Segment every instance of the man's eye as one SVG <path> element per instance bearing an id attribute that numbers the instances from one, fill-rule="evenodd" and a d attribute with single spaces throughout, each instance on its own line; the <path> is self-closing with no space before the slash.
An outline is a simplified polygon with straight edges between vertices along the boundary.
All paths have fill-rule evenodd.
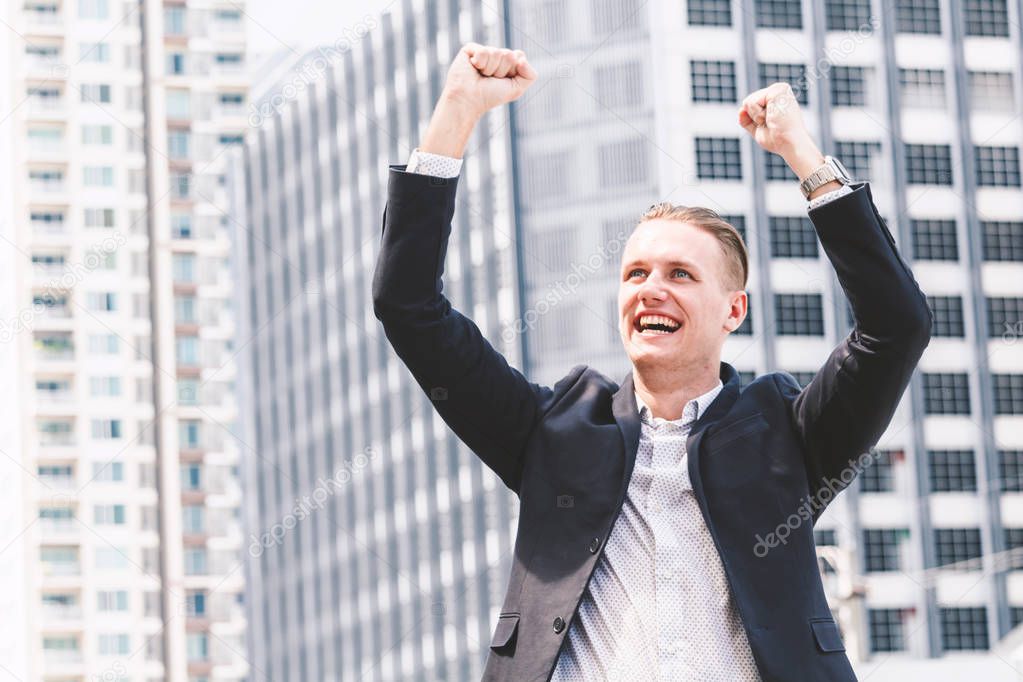
<path id="1" fill-rule="evenodd" d="M 641 273 L 644 271 L 641 269 L 636 269 L 631 270 L 628 274 L 628 278 L 632 278 L 632 277 L 636 276 L 636 273 Z"/>
<path id="2" fill-rule="evenodd" d="M 691 275 L 686 270 L 679 268 L 678 268 L 673 271 L 673 275 L 676 273 L 685 273 L 686 277 L 690 277 L 691 279 Z"/>

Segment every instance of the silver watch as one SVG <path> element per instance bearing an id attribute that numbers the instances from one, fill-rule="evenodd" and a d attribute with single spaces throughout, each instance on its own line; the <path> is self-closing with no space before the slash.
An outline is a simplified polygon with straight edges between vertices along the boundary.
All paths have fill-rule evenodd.
<path id="1" fill-rule="evenodd" d="M 832 180 L 836 180 L 843 184 L 849 184 L 854 181 L 848 171 L 838 159 L 826 154 L 824 164 L 818 167 L 800 182 L 800 190 L 807 200 L 813 191 Z"/>

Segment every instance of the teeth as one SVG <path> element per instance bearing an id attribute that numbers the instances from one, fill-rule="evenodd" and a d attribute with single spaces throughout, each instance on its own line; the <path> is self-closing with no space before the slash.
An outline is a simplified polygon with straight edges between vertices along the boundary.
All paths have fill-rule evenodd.
<path id="1" fill-rule="evenodd" d="M 665 326 L 672 330 L 679 328 L 679 324 L 670 318 L 660 315 L 643 315 L 639 320 L 641 328 L 656 324 Z M 646 331 L 657 331 L 657 333 L 671 333 L 667 332 L 654 330 L 643 330 Z"/>

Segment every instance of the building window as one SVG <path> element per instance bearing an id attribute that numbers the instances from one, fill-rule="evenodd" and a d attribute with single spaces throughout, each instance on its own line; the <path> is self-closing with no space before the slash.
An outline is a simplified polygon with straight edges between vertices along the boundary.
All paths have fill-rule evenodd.
<path id="1" fill-rule="evenodd" d="M 823 311 L 821 294 L 775 294 L 774 298 L 777 329 L 778 335 L 823 336 Z"/>
<path id="2" fill-rule="evenodd" d="M 178 130 L 170 129 L 167 134 L 168 156 L 172 159 L 187 159 L 189 156 L 190 140 L 190 134 L 188 130 Z"/>
<path id="3" fill-rule="evenodd" d="M 983 257 L 984 261 L 1011 261 L 1018 262 L 1023 261 L 1023 221 L 981 221 Z"/>
<path id="4" fill-rule="evenodd" d="M 206 602 L 206 595 L 204 590 L 188 590 L 186 593 L 186 610 L 188 617 L 201 617 L 205 616 L 206 612 L 205 606 Z"/>
<path id="5" fill-rule="evenodd" d="M 944 110 L 946 106 L 945 74 L 943 70 L 933 69 L 899 69 L 900 85 L 900 98 L 902 106 L 918 108 Z"/>
<path id="6" fill-rule="evenodd" d="M 102 656 L 123 656 L 131 653 L 130 638 L 129 634 L 122 634 L 100 634 L 98 637 L 98 653 Z"/>
<path id="7" fill-rule="evenodd" d="M 593 32 L 602 35 L 609 34 L 613 35 L 640 28 L 639 20 L 645 15 L 639 11 L 645 3 L 640 4 L 640 0 L 594 0 L 590 3 Z"/>
<path id="8" fill-rule="evenodd" d="M 1005 550 L 1014 550 L 1023 547 L 1023 528 L 1017 527 L 1005 527 L 1003 531 Z M 1015 561 L 1009 570 L 1021 570 L 1021 568 Z"/>
<path id="9" fill-rule="evenodd" d="M 942 646 L 944 651 L 969 650 L 987 650 L 989 646 L 986 607 L 942 607 L 940 611 L 941 632 Z"/>
<path id="10" fill-rule="evenodd" d="M 775 82 L 786 82 L 791 86 L 798 102 L 805 107 L 808 103 L 808 97 L 809 83 L 806 76 L 806 66 L 802 64 L 760 63 L 758 67 L 760 87 L 764 88 Z"/>
<path id="11" fill-rule="evenodd" d="M 688 21 L 689 25 L 708 26 L 731 26 L 732 21 L 731 12 L 731 0 L 688 0 L 687 5 Z"/>
<path id="12" fill-rule="evenodd" d="M 641 138 L 624 140 L 600 146 L 598 150 L 599 185 L 604 188 L 615 188 L 625 185 L 646 183 L 648 176 L 648 165 L 646 141 Z"/>
<path id="13" fill-rule="evenodd" d="M 1000 486 L 1000 490 L 1006 492 L 1023 492 L 1023 450 L 998 450 Z"/>
<path id="14" fill-rule="evenodd" d="M 1014 106 L 1014 90 L 1011 72 L 973 71 L 968 71 L 969 96 L 971 107 L 976 110 L 1011 111 Z"/>
<path id="15" fill-rule="evenodd" d="M 196 280 L 196 259 L 195 254 L 189 253 L 174 253 L 172 257 L 172 273 L 173 281 L 177 283 L 194 283 Z"/>
<path id="16" fill-rule="evenodd" d="M 121 504 L 115 504 L 113 505 L 97 505 L 94 509 L 94 521 L 96 524 L 125 525 L 125 506 Z"/>
<path id="17" fill-rule="evenodd" d="M 873 26 L 871 15 L 871 0 L 826 0 L 826 28 L 830 31 L 854 31 L 866 33 L 872 30 Z"/>
<path id="18" fill-rule="evenodd" d="M 940 528 L 934 530 L 935 555 L 937 566 L 941 566 L 976 559 L 981 556 L 981 537 L 979 528 Z M 978 561 L 977 569 L 981 568 Z"/>
<path id="19" fill-rule="evenodd" d="M 992 374 L 995 415 L 1016 415 L 1023 414 L 1023 374 Z"/>
<path id="20" fill-rule="evenodd" d="M 81 102 L 107 103 L 111 103 L 111 86 L 108 84 L 82 84 L 80 88 Z"/>
<path id="21" fill-rule="evenodd" d="M 110 462 L 94 462 L 93 467 L 93 480 L 100 482 L 109 482 L 111 483 L 124 481 L 124 466 L 123 462 L 115 461 Z"/>
<path id="22" fill-rule="evenodd" d="M 953 185 L 951 150 L 950 145 L 916 144 L 904 144 L 904 150 L 908 184 Z"/>
<path id="23" fill-rule="evenodd" d="M 1019 151 L 1017 147 L 990 146 L 974 146 L 974 153 L 977 172 L 977 183 L 981 186 L 1010 186 L 1017 187 L 1021 186 L 1019 159 Z"/>
<path id="24" fill-rule="evenodd" d="M 953 337 L 960 338 L 964 337 L 964 329 L 962 299 L 960 296 L 927 296 L 927 302 L 933 313 L 932 336 L 941 337 Z"/>
<path id="25" fill-rule="evenodd" d="M 893 459 L 902 455 L 902 451 L 882 450 L 874 450 L 870 452 L 874 461 L 859 474 L 860 491 L 866 493 L 894 492 L 894 480 Z"/>
<path id="26" fill-rule="evenodd" d="M 738 214 L 719 214 L 721 218 L 734 227 L 739 234 L 745 244 L 747 238 L 746 219 L 744 215 Z"/>
<path id="27" fill-rule="evenodd" d="M 852 66 L 836 66 L 830 68 L 828 76 L 832 106 L 850 106 L 861 107 L 867 105 L 866 89 L 867 71 L 866 67 Z"/>
<path id="28" fill-rule="evenodd" d="M 802 29 L 801 4 L 800 0 L 756 0 L 756 24 L 758 28 Z"/>
<path id="29" fill-rule="evenodd" d="M 966 373 L 923 373 L 925 414 L 970 414 L 970 401 L 968 377 Z"/>
<path id="30" fill-rule="evenodd" d="M 900 550 L 901 541 L 909 537 L 909 529 L 895 528 L 878 529 L 864 529 L 863 533 L 864 541 L 864 571 L 869 572 L 897 571 L 901 569 Z"/>
<path id="31" fill-rule="evenodd" d="M 1006 0 L 963 0 L 963 12 L 965 27 L 965 34 L 969 36 L 984 36 L 1009 37 L 1009 20 Z"/>
<path id="32" fill-rule="evenodd" d="M 930 464 L 930 492 L 975 492 L 977 488 L 974 454 L 973 450 L 928 450 L 928 457 Z"/>
<path id="33" fill-rule="evenodd" d="M 697 137 L 695 140 L 698 177 L 702 179 L 715 179 L 742 180 L 742 166 L 740 148 L 740 140 L 736 138 L 719 138 Z"/>
<path id="34" fill-rule="evenodd" d="M 526 174 L 526 196 L 535 201 L 568 196 L 570 192 L 568 181 L 571 176 L 572 156 L 570 151 L 565 150 L 539 153 L 527 159 L 525 164 L 529 170 Z"/>
<path id="35" fill-rule="evenodd" d="M 128 592 L 125 590 L 118 590 L 104 591 L 102 590 L 97 592 L 97 610 L 104 612 L 122 612 L 128 610 Z"/>
<path id="36" fill-rule="evenodd" d="M 182 508 L 182 518 L 183 532 L 193 534 L 205 532 L 205 522 L 204 507 L 200 505 L 184 505 Z"/>
<path id="37" fill-rule="evenodd" d="M 594 72 L 594 91 L 596 99 L 604 106 L 611 109 L 640 107 L 644 104 L 643 78 L 644 74 L 643 65 L 636 61 L 606 65 L 596 68 Z"/>
<path id="38" fill-rule="evenodd" d="M 166 35 L 185 35 L 186 31 L 186 8 L 183 6 L 164 6 L 164 29 Z"/>
<path id="39" fill-rule="evenodd" d="M 83 19 L 100 20 L 109 18 L 109 7 L 108 0 L 80 0 L 78 4 L 79 10 L 79 17 Z"/>
<path id="40" fill-rule="evenodd" d="M 1015 338 L 1023 337 L 1023 297 L 986 297 L 988 332 L 989 338 L 1000 338 L 1004 337 Z"/>
<path id="41" fill-rule="evenodd" d="M 757 150 L 762 156 L 764 161 L 765 175 L 766 180 L 771 181 L 793 181 L 799 179 L 780 155 L 761 150 Z"/>
<path id="42" fill-rule="evenodd" d="M 693 102 L 720 102 L 733 103 L 737 101 L 735 66 L 734 62 L 728 61 L 716 61 L 690 60 Z"/>
<path id="43" fill-rule="evenodd" d="M 905 33 L 936 34 L 941 34 L 941 21 L 940 0 L 897 0 L 896 13 L 896 31 Z"/>
<path id="44" fill-rule="evenodd" d="M 858 180 L 871 180 L 873 176 L 873 161 L 881 151 L 881 143 L 874 141 L 835 141 L 836 154 L 854 178 Z"/>
<path id="45" fill-rule="evenodd" d="M 958 260 L 956 225 L 954 220 L 944 219 L 911 219 L 911 229 L 914 259 L 921 260 L 931 260 L 954 261 Z"/>
<path id="46" fill-rule="evenodd" d="M 809 218 L 782 216 L 770 216 L 769 221 L 771 256 L 775 258 L 818 258 L 818 241 L 816 232 Z"/>
<path id="47" fill-rule="evenodd" d="M 870 648 L 872 653 L 901 651 L 905 650 L 905 643 L 903 633 L 903 626 L 902 609 L 893 608 L 868 609 L 869 634 L 870 638 Z"/>

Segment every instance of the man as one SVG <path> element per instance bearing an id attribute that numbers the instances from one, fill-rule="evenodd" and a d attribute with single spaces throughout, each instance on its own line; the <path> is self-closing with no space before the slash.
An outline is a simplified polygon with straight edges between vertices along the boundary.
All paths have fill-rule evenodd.
<path id="1" fill-rule="evenodd" d="M 443 296 L 441 281 L 461 156 L 476 121 L 489 109 L 520 97 L 538 76 L 522 52 L 468 43 L 457 54 L 421 145 L 407 166 L 391 165 L 381 247 L 373 284 L 374 308 L 392 345 L 449 426 L 520 498 L 520 515 L 509 585 L 487 658 L 485 680 L 855 680 L 837 627 L 825 599 L 811 529 L 823 509 L 863 466 L 890 419 L 929 340 L 932 313 L 874 206 L 867 182 L 853 182 L 812 143 L 789 85 L 777 82 L 744 99 L 737 120 L 763 149 L 781 155 L 800 179 L 814 227 L 852 307 L 856 325 L 803 391 L 787 373 L 769 373 L 741 388 L 735 368 L 719 360 L 723 342 L 746 318 L 746 251 L 736 231 L 711 210 L 659 204 L 644 214 L 623 250 L 618 299 L 620 336 L 634 368 L 620 386 L 588 366 L 578 365 L 552 387 L 533 384 L 516 371 Z"/>

